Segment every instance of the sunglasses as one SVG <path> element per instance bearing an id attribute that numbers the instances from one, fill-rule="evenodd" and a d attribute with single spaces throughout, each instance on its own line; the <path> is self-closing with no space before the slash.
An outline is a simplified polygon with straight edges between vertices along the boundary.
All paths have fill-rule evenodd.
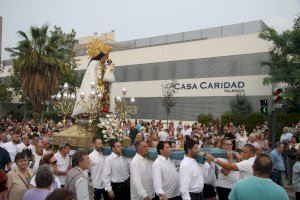
<path id="1" fill-rule="evenodd" d="M 57 161 L 55 161 L 51 163 L 49 163 L 53 165 L 57 164 Z"/>

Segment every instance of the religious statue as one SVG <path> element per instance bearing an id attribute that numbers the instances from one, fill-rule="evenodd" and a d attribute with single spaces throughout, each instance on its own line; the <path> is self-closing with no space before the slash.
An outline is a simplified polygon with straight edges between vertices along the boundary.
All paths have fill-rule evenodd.
<path id="1" fill-rule="evenodd" d="M 88 45 L 88 55 L 90 59 L 87 69 L 84 76 L 79 90 L 77 91 L 76 100 L 72 115 L 74 117 L 88 112 L 88 104 L 82 104 L 82 100 L 87 103 L 90 98 L 89 94 L 96 94 L 94 98 L 98 104 L 94 105 L 93 112 L 105 112 L 114 111 L 110 107 L 111 102 L 110 97 L 111 83 L 115 82 L 114 71 L 114 65 L 109 57 L 109 53 L 111 52 L 112 48 L 102 40 L 98 38 L 94 38 Z"/>

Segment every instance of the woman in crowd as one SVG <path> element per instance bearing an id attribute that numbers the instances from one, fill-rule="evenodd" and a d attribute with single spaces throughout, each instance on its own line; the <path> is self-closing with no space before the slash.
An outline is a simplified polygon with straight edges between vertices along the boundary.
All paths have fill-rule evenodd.
<path id="1" fill-rule="evenodd" d="M 176 141 L 176 137 L 175 139 L 174 132 L 172 130 L 168 129 L 168 136 L 166 140 L 167 141 L 173 143 L 177 142 Z"/>
<path id="2" fill-rule="evenodd" d="M 152 148 L 156 148 L 159 141 L 157 133 L 153 132 L 153 134 L 152 132 L 150 136 L 151 140 L 151 146 Z"/>
<path id="3" fill-rule="evenodd" d="M 265 137 L 265 135 L 266 134 L 262 133 L 259 135 L 259 139 L 258 143 L 260 144 L 261 148 L 261 153 L 263 153 L 268 154 L 270 150 L 269 142 L 268 141 Z"/>
<path id="4" fill-rule="evenodd" d="M 243 128 L 239 128 L 239 132 L 236 135 L 236 146 L 238 151 L 241 152 L 242 152 L 242 150 L 245 144 L 247 143 L 248 139 L 247 135 L 245 134 L 245 130 Z"/>
<path id="5" fill-rule="evenodd" d="M 185 143 L 183 135 L 180 133 L 177 134 L 176 144 L 176 148 L 181 149 L 183 149 L 184 145 L 184 141 Z"/>
<path id="6" fill-rule="evenodd" d="M 54 153 L 49 153 L 51 154 L 45 154 L 41 159 L 39 165 L 40 166 L 44 164 L 49 164 L 52 168 L 54 172 L 54 176 L 55 179 L 53 183 L 52 182 L 51 192 L 58 188 L 61 188 L 61 185 L 59 180 L 57 176 L 55 176 L 56 173 L 57 175 L 57 160 L 55 156 L 54 157 Z M 29 188 L 31 189 L 36 187 L 35 176 L 35 174 L 31 179 Z"/>
<path id="7" fill-rule="evenodd" d="M 15 159 L 16 167 L 11 170 L 7 175 L 8 179 L 7 183 L 8 191 L 8 199 L 11 200 L 21 200 L 24 194 L 27 190 L 30 182 L 33 175 L 33 171 L 29 168 L 28 167 L 28 160 L 25 153 L 23 152 L 21 153 L 17 153 L 15 157 Z"/>

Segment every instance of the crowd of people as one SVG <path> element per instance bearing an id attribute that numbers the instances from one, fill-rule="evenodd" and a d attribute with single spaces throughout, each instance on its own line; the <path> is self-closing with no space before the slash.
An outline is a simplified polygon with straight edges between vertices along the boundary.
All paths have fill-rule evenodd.
<path id="1" fill-rule="evenodd" d="M 71 150 L 70 144 L 62 144 L 56 149 L 52 143 L 52 136 L 58 132 L 72 125 L 71 119 L 65 126 L 60 122 L 56 123 L 52 120 L 25 120 L 21 122 L 7 118 L 1 120 L 0 143 L 0 199 L 19 200 L 31 200 L 76 199 L 80 200 L 93 199 L 97 200 L 104 199 L 144 200 L 157 199 L 189 200 L 208 199 L 232 200 L 241 199 L 289 199 L 283 184 L 292 184 L 297 199 L 300 199 L 300 122 L 290 127 L 284 127 L 280 139 L 275 148 L 271 149 L 269 124 L 266 122 L 255 127 L 248 134 L 244 125 L 236 126 L 232 123 L 226 124 L 203 124 L 199 123 L 187 124 L 180 122 L 176 125 L 172 122 L 166 125 L 159 120 L 148 122 L 140 120 L 123 124 L 123 128 L 131 139 L 132 145 L 136 152 L 133 158 L 122 157 L 122 142 L 112 141 L 109 144 L 112 151 L 109 156 L 102 153 L 104 143 L 100 138 L 93 138 L 92 150 Z M 220 158 L 208 153 L 204 153 L 205 163 L 196 162 L 202 148 L 222 148 L 226 153 L 226 158 Z M 183 160 L 170 160 L 171 151 L 183 150 L 185 155 Z M 155 148 L 159 156 L 154 160 L 148 158 L 149 148 Z"/>

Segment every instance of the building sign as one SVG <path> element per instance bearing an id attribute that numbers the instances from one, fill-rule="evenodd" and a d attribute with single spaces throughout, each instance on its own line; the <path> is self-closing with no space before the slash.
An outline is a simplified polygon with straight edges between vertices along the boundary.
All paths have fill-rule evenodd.
<path id="1" fill-rule="evenodd" d="M 248 96 L 270 96 L 272 91 L 271 85 L 267 86 L 262 83 L 266 75 L 255 75 L 253 76 L 243 76 L 221 77 L 206 78 L 186 79 L 176 79 L 177 83 L 175 87 L 178 91 L 176 95 L 178 97 L 190 97 L 213 96 L 234 96 L 238 93 L 242 93 Z M 129 82 L 123 82 L 113 83 L 112 88 L 113 94 L 119 94 L 124 86 L 128 89 L 128 96 L 141 97 L 162 97 L 161 88 L 161 84 L 167 81 L 165 80 L 159 80 L 157 81 L 151 81 Z"/>
<path id="2" fill-rule="evenodd" d="M 228 82 L 230 81 L 220 82 L 210 82 L 202 81 L 204 82 L 196 83 L 178 83 L 175 85 L 175 89 L 178 90 L 196 90 L 200 89 L 204 90 L 213 89 L 224 89 L 224 92 L 244 92 L 245 81 L 236 81 Z"/>

